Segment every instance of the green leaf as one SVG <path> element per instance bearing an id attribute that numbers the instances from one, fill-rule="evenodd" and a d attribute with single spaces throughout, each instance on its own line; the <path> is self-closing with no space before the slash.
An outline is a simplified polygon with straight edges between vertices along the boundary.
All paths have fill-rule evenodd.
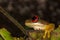
<path id="1" fill-rule="evenodd" d="M 4 28 L 3 28 L 1 29 L 0 30 L 0 34 L 4 39 L 5 40 L 13 40 L 13 39 L 9 32 Z"/>

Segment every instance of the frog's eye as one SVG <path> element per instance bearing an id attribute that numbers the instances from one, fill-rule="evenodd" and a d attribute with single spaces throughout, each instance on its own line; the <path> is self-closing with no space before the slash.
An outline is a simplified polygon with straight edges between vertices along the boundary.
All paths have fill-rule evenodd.
<path id="1" fill-rule="evenodd" d="M 37 19 L 36 18 L 35 15 L 32 19 L 33 20 Z"/>
<path id="2" fill-rule="evenodd" d="M 32 19 L 32 22 L 37 22 L 38 20 L 38 16 L 34 16 Z"/>

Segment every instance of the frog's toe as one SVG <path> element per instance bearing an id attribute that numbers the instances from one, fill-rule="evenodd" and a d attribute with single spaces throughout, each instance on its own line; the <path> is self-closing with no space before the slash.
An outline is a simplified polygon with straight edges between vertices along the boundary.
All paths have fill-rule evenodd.
<path id="1" fill-rule="evenodd" d="M 48 35 L 48 38 L 50 38 L 50 35 Z"/>
<path id="2" fill-rule="evenodd" d="M 43 36 L 43 38 L 46 38 L 46 36 Z"/>

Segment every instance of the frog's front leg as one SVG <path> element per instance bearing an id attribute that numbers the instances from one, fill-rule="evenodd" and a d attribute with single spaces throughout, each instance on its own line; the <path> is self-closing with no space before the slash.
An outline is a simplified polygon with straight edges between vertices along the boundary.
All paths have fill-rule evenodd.
<path id="1" fill-rule="evenodd" d="M 49 31 L 45 31 L 44 36 L 43 34 L 43 38 L 46 38 L 46 36 L 48 32 Z"/>
<path id="2" fill-rule="evenodd" d="M 51 31 L 48 31 L 48 38 L 50 38 L 50 35 Z"/>

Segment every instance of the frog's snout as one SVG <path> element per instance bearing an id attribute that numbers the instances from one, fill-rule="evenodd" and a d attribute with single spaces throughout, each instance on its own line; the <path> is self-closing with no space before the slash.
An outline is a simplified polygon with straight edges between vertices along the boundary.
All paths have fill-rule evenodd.
<path id="1" fill-rule="evenodd" d="M 31 20 L 26 20 L 25 23 L 26 26 L 31 27 L 32 23 Z"/>

